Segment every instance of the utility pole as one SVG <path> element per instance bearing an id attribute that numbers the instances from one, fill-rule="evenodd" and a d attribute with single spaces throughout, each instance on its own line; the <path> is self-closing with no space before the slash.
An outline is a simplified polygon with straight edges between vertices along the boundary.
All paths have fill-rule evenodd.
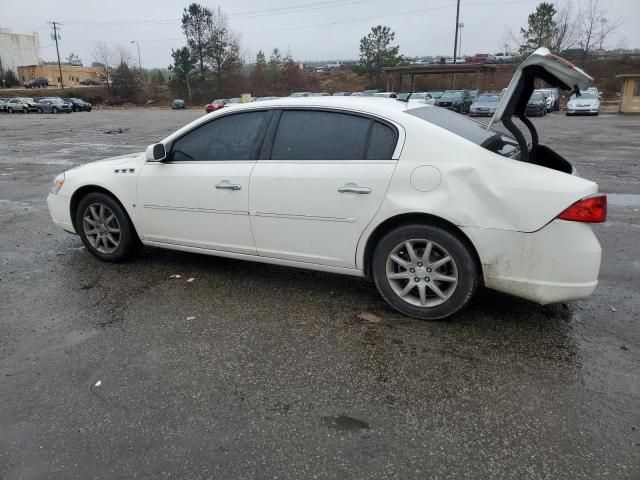
<path id="1" fill-rule="evenodd" d="M 58 40 L 59 39 L 58 28 L 61 24 L 57 22 L 53 21 L 54 22 L 46 22 L 53 25 L 53 39 L 55 40 L 57 56 L 59 69 L 60 81 L 61 88 L 64 89 L 64 83 L 61 65 L 60 55 L 59 51 Z"/>
<path id="2" fill-rule="evenodd" d="M 456 60 L 458 47 L 458 38 L 459 20 L 460 4 L 460 0 L 457 0 L 456 21 L 454 46 L 453 59 L 453 63 L 456 64 Z"/>

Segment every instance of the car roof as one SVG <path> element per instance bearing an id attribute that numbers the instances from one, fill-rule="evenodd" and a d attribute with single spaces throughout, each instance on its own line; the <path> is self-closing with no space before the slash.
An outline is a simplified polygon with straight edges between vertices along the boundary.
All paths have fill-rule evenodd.
<path id="1" fill-rule="evenodd" d="M 294 98 L 286 97 L 270 100 L 261 101 L 259 104 L 251 103 L 239 104 L 234 107 L 234 111 L 241 109 L 262 109 L 266 107 L 279 108 L 293 108 L 298 107 L 321 108 L 331 108 L 346 109 L 383 116 L 403 111 L 408 109 L 408 103 L 391 98 L 381 97 L 325 96 L 319 97 L 306 97 Z"/>

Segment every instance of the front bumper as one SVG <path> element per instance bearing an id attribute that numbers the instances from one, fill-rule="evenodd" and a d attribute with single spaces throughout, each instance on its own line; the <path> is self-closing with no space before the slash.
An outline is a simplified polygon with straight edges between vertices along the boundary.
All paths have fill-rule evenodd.
<path id="1" fill-rule="evenodd" d="M 58 194 L 50 193 L 47 198 L 47 204 L 52 219 L 54 223 L 70 233 L 76 233 L 71 217 L 70 210 L 70 197 L 59 192 Z"/>
<path id="2" fill-rule="evenodd" d="M 568 115 L 597 115 L 599 112 L 598 108 L 594 110 L 586 108 L 567 108 L 566 113 Z"/>
<path id="3" fill-rule="evenodd" d="M 592 293 L 597 285 L 601 259 L 601 247 L 590 226 L 584 223 L 555 220 L 538 231 L 529 233 L 472 227 L 462 227 L 476 248 L 483 268 L 484 281 L 487 287 L 543 304 L 553 303 L 586 297 Z"/>

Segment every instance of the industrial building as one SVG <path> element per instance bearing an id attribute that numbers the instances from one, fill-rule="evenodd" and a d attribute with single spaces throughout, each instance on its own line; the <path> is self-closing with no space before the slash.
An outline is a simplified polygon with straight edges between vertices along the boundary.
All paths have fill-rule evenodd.
<path id="1" fill-rule="evenodd" d="M 37 33 L 25 34 L 12 33 L 11 29 L 0 28 L 0 71 L 6 71 L 11 70 L 18 76 L 18 66 L 29 65 L 34 65 L 40 63 L 39 52 L 39 39 Z"/>
<path id="2" fill-rule="evenodd" d="M 65 86 L 76 86 L 85 80 L 90 79 L 97 81 L 104 78 L 104 69 L 100 67 L 87 67 L 79 65 L 72 65 L 64 63 L 59 67 L 57 63 L 43 63 L 39 64 L 18 66 L 18 77 L 21 83 L 25 83 L 33 79 L 46 77 L 50 86 L 56 86 L 62 84 Z M 60 80 L 60 67 L 62 71 L 62 82 Z"/>

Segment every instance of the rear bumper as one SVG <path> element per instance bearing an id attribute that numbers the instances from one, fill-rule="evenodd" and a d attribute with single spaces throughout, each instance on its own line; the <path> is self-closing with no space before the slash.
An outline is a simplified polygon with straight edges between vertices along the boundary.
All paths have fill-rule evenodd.
<path id="1" fill-rule="evenodd" d="M 601 259 L 601 247 L 590 226 L 583 223 L 554 220 L 540 230 L 530 233 L 470 227 L 461 228 L 469 237 L 476 247 L 483 269 L 484 280 L 487 287 L 543 304 L 559 302 L 586 297 L 594 291 L 597 285 Z"/>
<path id="2" fill-rule="evenodd" d="M 47 198 L 47 204 L 51 216 L 54 223 L 69 232 L 76 233 L 71 217 L 70 210 L 70 197 L 59 193 L 57 194 L 49 194 Z"/>

